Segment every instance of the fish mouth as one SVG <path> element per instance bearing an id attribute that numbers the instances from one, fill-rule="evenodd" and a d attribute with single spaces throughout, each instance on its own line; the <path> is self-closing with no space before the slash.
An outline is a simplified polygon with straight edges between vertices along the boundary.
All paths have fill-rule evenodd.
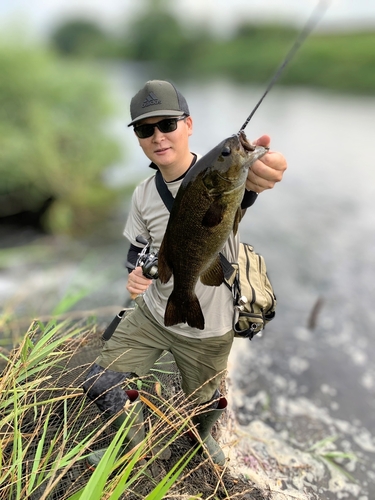
<path id="1" fill-rule="evenodd" d="M 246 151 L 251 151 L 251 152 L 255 151 L 256 147 L 256 146 L 252 144 L 248 141 L 246 136 L 244 132 L 242 131 L 240 131 L 238 135 L 239 135 L 239 139 L 242 146 Z"/>

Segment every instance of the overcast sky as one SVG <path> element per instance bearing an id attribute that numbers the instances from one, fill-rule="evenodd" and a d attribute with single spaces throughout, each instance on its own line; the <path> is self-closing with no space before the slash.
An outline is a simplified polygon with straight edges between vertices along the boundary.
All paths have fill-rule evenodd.
<path id="1" fill-rule="evenodd" d="M 105 26 L 112 27 L 121 24 L 138 9 L 144 8 L 145 0 L 0 0 L 0 21 L 3 26 L 7 24 L 20 24 L 25 26 L 33 33 L 40 35 L 46 34 L 51 28 L 65 19 L 77 16 L 95 20 Z M 230 28 L 240 19 L 261 19 L 286 20 L 300 26 L 307 18 L 317 4 L 318 0 L 173 0 L 171 4 L 176 12 L 187 22 L 200 21 L 204 20 L 219 29 L 225 30 Z M 326 0 L 330 5 L 319 27 L 336 26 L 354 27 L 368 25 L 375 27 L 375 0 Z"/>

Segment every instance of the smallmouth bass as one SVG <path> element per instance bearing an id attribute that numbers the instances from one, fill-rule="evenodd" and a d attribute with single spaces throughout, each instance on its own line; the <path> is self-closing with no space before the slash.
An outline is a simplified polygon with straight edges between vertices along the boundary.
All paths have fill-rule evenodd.
<path id="1" fill-rule="evenodd" d="M 220 286 L 224 279 L 219 254 L 232 231 L 236 234 L 241 217 L 241 203 L 243 198 L 248 171 L 252 164 L 269 150 L 260 146 L 253 146 L 247 140 L 243 131 L 224 140 L 199 160 L 188 172 L 182 182 L 175 199 L 166 230 L 158 255 L 158 272 L 161 283 L 167 283 L 173 274 L 174 286 L 166 307 L 164 318 L 165 327 L 186 322 L 189 326 L 203 330 L 205 323 L 204 316 L 194 289 L 199 278 L 204 285 L 213 286 Z"/>

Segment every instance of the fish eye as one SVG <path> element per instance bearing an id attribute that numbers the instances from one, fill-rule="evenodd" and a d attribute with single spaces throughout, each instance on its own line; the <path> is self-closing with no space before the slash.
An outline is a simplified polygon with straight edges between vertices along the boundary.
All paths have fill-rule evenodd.
<path id="1" fill-rule="evenodd" d="M 222 156 L 229 156 L 231 153 L 231 149 L 227 146 L 223 148 L 222 152 Z"/>

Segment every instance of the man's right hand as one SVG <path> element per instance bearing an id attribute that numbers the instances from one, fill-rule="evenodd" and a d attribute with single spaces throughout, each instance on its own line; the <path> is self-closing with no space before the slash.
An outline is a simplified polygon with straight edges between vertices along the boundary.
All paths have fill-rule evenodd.
<path id="1" fill-rule="evenodd" d="M 140 294 L 145 292 L 148 288 L 152 282 L 152 280 L 147 278 L 143 275 L 142 268 L 141 266 L 137 266 L 128 276 L 128 281 L 126 287 L 130 294 L 132 299 L 133 299 Z"/>

